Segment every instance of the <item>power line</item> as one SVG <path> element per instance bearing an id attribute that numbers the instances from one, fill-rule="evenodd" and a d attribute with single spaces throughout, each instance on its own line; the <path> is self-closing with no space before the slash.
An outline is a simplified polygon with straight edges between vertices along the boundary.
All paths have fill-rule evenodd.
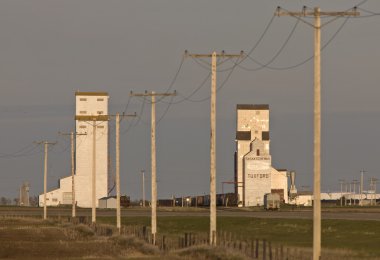
<path id="1" fill-rule="evenodd" d="M 181 103 L 185 101 L 191 101 L 191 99 L 190 98 L 198 92 L 206 83 L 209 79 L 211 75 L 211 71 L 210 70 L 206 77 L 202 80 L 201 84 L 196 88 L 195 89 L 192 93 L 187 96 L 181 95 L 181 94 L 177 92 L 178 95 L 182 97 L 182 99 L 174 102 L 173 101 L 169 103 L 170 102 L 165 102 L 161 101 L 164 103 L 171 104 L 177 104 Z"/>
<path id="2" fill-rule="evenodd" d="M 174 77 L 169 85 L 169 86 L 165 91 L 164 93 L 169 93 L 173 87 L 179 75 L 181 70 L 184 63 L 185 57 L 185 55 L 182 55 L 182 58 L 179 66 L 176 72 Z M 159 102 L 167 96 L 162 96 L 157 98 L 156 102 Z M 145 100 L 145 97 L 144 98 Z"/>
<path id="3" fill-rule="evenodd" d="M 25 147 L 24 148 L 19 150 L 19 151 L 12 154 L 5 154 L 0 156 L 0 159 L 10 159 L 14 158 L 25 157 L 38 154 L 42 152 L 43 151 L 38 151 L 34 152 L 38 147 L 38 145 L 34 144 L 34 146 L 29 145 Z M 19 153 L 22 152 L 24 153 Z"/>
<path id="4" fill-rule="evenodd" d="M 288 36 L 285 41 L 280 48 L 272 58 L 266 63 L 265 64 L 258 61 L 249 55 L 247 55 L 248 58 L 256 63 L 260 65 L 260 67 L 258 68 L 253 69 L 249 69 L 249 71 L 255 71 L 260 70 L 264 68 L 268 68 L 268 64 L 269 65 L 275 61 L 276 59 L 282 52 L 290 40 L 294 33 L 299 23 L 299 20 L 297 20 Z"/>
<path id="5" fill-rule="evenodd" d="M 237 65 L 235 65 L 230 71 L 222 83 L 216 89 L 216 93 L 220 93 L 218 92 L 223 88 L 230 78 L 235 69 Z M 203 102 L 209 100 L 211 97 L 211 95 L 204 98 L 196 100 L 194 99 L 186 98 L 187 101 L 197 103 Z"/>
<path id="6" fill-rule="evenodd" d="M 269 66 L 265 66 L 265 68 L 273 70 L 288 70 L 296 68 L 303 65 L 312 60 L 313 60 L 314 56 L 313 55 L 300 62 L 293 65 L 282 67 Z M 321 50 L 322 51 L 332 42 L 343 28 L 347 22 L 350 18 L 348 17 L 347 16 L 344 20 L 344 21 L 338 29 L 325 44 L 322 45 Z M 259 69 L 257 68 L 251 69 L 243 66 L 243 65 L 238 64 L 238 67 L 244 70 L 249 71 L 255 71 Z M 262 63 L 249 56 L 250 59 L 254 62 L 259 65 L 263 64 Z"/>
<path id="7" fill-rule="evenodd" d="M 171 103 L 174 97 L 175 96 L 171 96 L 170 102 L 168 104 L 164 112 L 158 120 L 157 120 L 156 124 L 157 126 L 160 122 L 166 115 L 169 110 L 170 106 L 171 108 L 172 103 Z"/>
<path id="8" fill-rule="evenodd" d="M 257 60 L 250 55 L 249 51 L 248 54 L 246 58 L 248 58 L 261 67 L 255 68 L 248 68 L 244 66 L 239 63 L 238 67 L 244 70 L 251 71 L 255 71 L 260 70 L 264 68 L 267 68 L 273 70 L 286 70 L 293 69 L 302 65 L 313 59 L 313 55 L 308 58 L 296 64 L 284 67 L 267 66 L 272 63 L 275 59 L 272 58 L 268 63 L 264 64 L 264 63 Z M 334 40 L 338 33 L 339 33 L 350 18 L 361 18 L 359 17 L 346 17 L 343 23 L 327 42 L 322 46 L 321 50 L 323 50 Z M 358 7 L 368 1 L 364 0 L 355 6 L 355 7 L 347 9 L 345 12 L 356 8 L 358 9 L 360 8 Z M 286 44 L 289 40 L 295 28 L 294 27 L 287 39 L 284 43 L 280 50 L 284 48 Z M 340 16 L 336 17 L 325 23 L 322 26 L 326 25 L 340 18 L 342 18 L 341 14 Z M 291 16 L 293 17 L 300 21 L 304 22 L 310 25 L 313 25 L 297 16 Z M 311 8 L 304 6 L 303 12 L 304 12 L 308 9 L 312 9 Z M 277 58 L 280 54 L 282 52 L 277 52 L 274 58 Z M 328 15 L 325 16 L 328 17 L 332 17 L 334 16 Z M 288 12 L 290 12 L 283 8 L 280 8 Z"/>
<path id="9" fill-rule="evenodd" d="M 197 103 L 202 102 L 209 100 L 211 96 L 205 97 L 206 98 L 195 100 L 197 99 L 191 99 L 191 97 L 197 93 L 205 84 L 207 82 L 211 75 L 211 72 L 209 72 L 206 77 L 201 83 L 192 93 L 187 96 L 186 96 L 179 94 L 178 95 L 182 97 L 182 99 L 174 102 L 170 102 L 167 104 L 178 104 L 183 102 L 186 101 Z M 236 61 L 235 60 L 234 65 L 224 80 L 217 89 L 216 88 L 217 93 L 222 89 L 230 78 L 234 70 L 238 64 L 240 62 Z"/>
<path id="10" fill-rule="evenodd" d="M 125 109 L 124 108 L 123 114 L 126 113 L 131 99 L 131 96 L 129 96 L 127 102 Z"/>
<path id="11" fill-rule="evenodd" d="M 167 89 L 166 89 L 164 93 L 168 93 L 173 87 L 178 78 L 179 75 L 184 63 L 185 57 L 185 55 L 182 55 L 182 57 L 180 63 L 176 72 Z M 126 133 L 133 127 L 137 125 L 141 121 L 142 115 L 144 108 L 146 100 L 147 101 L 145 96 L 143 96 L 143 100 L 144 100 L 142 104 L 140 113 L 139 114 L 137 122 L 134 124 L 129 124 L 126 130 L 122 132 L 121 133 L 121 134 L 125 134 Z M 130 101 L 133 96 L 134 95 L 129 95 L 129 97 L 125 108 L 123 113 L 124 115 L 127 111 Z M 161 96 L 157 98 L 156 103 L 157 103 L 163 100 L 166 96 Z M 167 108 L 164 114 L 168 111 L 169 108 Z M 162 117 L 158 120 L 160 121 L 163 117 Z"/>
<path id="12" fill-rule="evenodd" d="M 252 54 L 252 53 L 259 45 L 264 38 L 264 37 L 267 33 L 273 22 L 275 17 L 273 14 L 270 20 L 266 26 L 263 32 L 260 36 L 259 38 L 253 46 L 248 52 L 246 56 L 241 59 L 237 64 L 241 64 L 246 58 Z M 223 69 L 217 71 L 219 72 L 222 72 L 230 70 L 235 68 L 235 66 L 233 66 L 227 69 Z"/>
<path id="13" fill-rule="evenodd" d="M 368 13 L 371 15 L 366 15 L 358 17 L 356 18 L 364 18 L 376 16 L 379 16 L 380 14 L 379 12 L 375 12 L 367 10 L 363 8 L 358 7 L 357 9 L 364 12 Z"/>
<path id="14" fill-rule="evenodd" d="M 26 146 L 15 152 L 10 154 L 4 153 L 0 153 L 0 156 L 10 156 L 18 154 L 26 150 L 32 146 L 34 145 L 34 146 L 37 144 L 30 144 Z"/>
<path id="15" fill-rule="evenodd" d="M 140 111 L 137 115 L 138 118 L 136 122 L 134 124 L 133 121 L 128 125 L 127 129 L 122 132 L 121 133 L 121 134 L 125 134 L 130 131 L 131 128 L 137 126 L 140 122 L 141 121 L 144 110 L 145 104 L 145 97 L 142 102 Z"/>

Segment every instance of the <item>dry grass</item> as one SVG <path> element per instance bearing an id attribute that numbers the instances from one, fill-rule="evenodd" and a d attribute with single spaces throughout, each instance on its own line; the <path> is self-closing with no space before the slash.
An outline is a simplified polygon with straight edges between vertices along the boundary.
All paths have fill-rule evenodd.
<path id="1" fill-rule="evenodd" d="M 179 250 L 175 253 L 182 258 L 180 259 L 201 259 L 199 260 L 207 259 L 230 260 L 244 260 L 249 258 L 245 256 L 236 252 L 229 250 L 225 248 L 217 247 L 217 248 L 204 245 L 200 246 L 195 246 Z"/>
<path id="2" fill-rule="evenodd" d="M 110 258 L 149 257 L 157 257 L 161 254 L 158 249 L 144 242 L 133 237 L 123 236 L 112 236 L 108 237 L 102 236 L 97 236 L 89 226 L 81 225 L 62 224 L 32 219 L 6 219 L 2 218 L 0 222 L 0 258 L 25 259 L 70 259 L 88 258 L 101 259 Z"/>
<path id="3" fill-rule="evenodd" d="M 246 259 L 246 256 L 231 249 L 221 247 L 213 248 L 206 245 L 196 246 L 178 250 L 173 250 L 164 253 L 157 248 L 133 236 L 127 236 L 111 235 L 107 233 L 103 235 L 90 226 L 81 224 L 76 225 L 54 221 L 43 221 L 39 219 L 27 218 L 0 218 L 0 259 L 8 258 L 17 259 L 81 259 L 85 258 L 102 259 L 167 259 L 171 260 L 184 259 Z M 322 254 L 323 259 L 379 259 L 379 249 L 370 243 L 375 242 L 378 246 L 377 239 L 373 240 L 377 236 L 379 228 L 372 222 L 364 222 L 360 224 L 355 222 L 358 226 L 354 227 L 350 221 L 327 221 L 323 227 L 325 240 L 331 247 L 324 247 Z M 303 246 L 310 243 L 310 221 L 276 220 L 262 220 L 242 218 L 222 218 L 218 225 L 225 230 L 238 231 L 241 236 L 267 236 L 268 241 L 276 240 L 281 241 L 286 240 L 291 245 L 289 255 L 293 259 L 303 259 L 311 254 L 311 246 Z M 180 234 L 185 231 L 203 231 L 208 226 L 205 218 L 168 217 L 160 219 L 160 230 L 166 230 L 168 237 Z M 347 243 L 354 235 L 360 239 L 352 242 L 351 251 L 341 247 L 341 241 Z M 102 225 L 102 231 L 115 231 L 114 225 Z M 276 231 L 281 230 L 287 234 L 279 235 Z M 146 220 L 140 218 L 141 224 L 145 224 Z M 132 224 L 132 219 L 128 219 L 127 223 Z M 179 240 L 173 240 L 175 244 Z M 362 251 L 363 247 L 368 250 Z M 300 243 L 300 239 L 305 242 Z"/>

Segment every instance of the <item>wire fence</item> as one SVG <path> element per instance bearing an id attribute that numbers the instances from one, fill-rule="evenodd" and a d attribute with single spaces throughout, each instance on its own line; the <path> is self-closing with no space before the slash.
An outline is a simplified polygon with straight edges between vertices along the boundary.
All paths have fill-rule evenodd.
<path id="1" fill-rule="evenodd" d="M 250 259 L 277 260 L 300 259 L 312 259 L 312 253 L 311 249 L 296 248 L 274 243 L 265 239 L 250 239 L 238 238 L 237 235 L 231 232 L 221 231 L 217 235 L 217 242 L 216 246 L 234 252 L 238 253 Z M 114 226 L 102 224 L 94 224 L 89 221 L 91 221 L 90 217 L 84 217 L 74 218 L 68 217 L 68 221 L 74 224 L 86 224 L 93 230 L 96 235 L 101 236 L 111 236 L 116 234 L 133 236 L 146 242 L 146 243 L 153 244 L 153 239 L 150 228 L 149 226 L 130 225 L 126 226 L 122 225 L 119 233 L 118 229 Z M 165 235 L 157 234 L 156 237 L 155 246 L 163 252 L 169 252 L 175 250 L 179 250 L 199 246 L 205 246 L 209 245 L 209 234 L 200 232 L 195 233 L 189 232 L 181 234 L 175 234 Z"/>
<path id="2" fill-rule="evenodd" d="M 154 244 L 150 227 L 138 225 L 122 225 L 120 231 L 114 225 L 106 224 L 92 223 L 90 216 L 80 216 L 75 218 L 64 216 L 57 216 L 51 217 L 46 221 L 41 221 L 40 216 L 5 215 L 1 215 L 0 219 L 25 219 L 27 224 L 19 227 L 11 225 L 13 229 L 30 229 L 39 228 L 46 229 L 57 228 L 54 223 L 59 223 L 58 228 L 61 229 L 62 233 L 74 240 L 78 237 L 71 227 L 85 227 L 91 230 L 94 235 L 102 237 L 123 236 L 131 236 L 148 244 L 153 245 L 164 255 L 169 255 L 177 252 L 181 250 L 196 250 L 200 247 L 217 250 L 224 250 L 229 253 L 240 255 L 242 259 L 277 260 L 291 260 L 312 259 L 312 248 L 298 247 L 290 246 L 283 243 L 273 243 L 272 241 L 265 239 L 243 237 L 238 234 L 227 231 L 219 230 L 216 236 L 216 247 L 209 247 L 210 237 L 207 232 L 189 232 L 173 234 L 156 234 L 156 239 Z M 321 259 L 327 260 L 340 259 L 358 259 L 356 254 L 352 251 L 346 250 L 332 250 L 326 249 L 322 255 Z M 0 227 L 0 231 L 9 227 Z M 17 226 L 17 221 L 13 223 Z"/>

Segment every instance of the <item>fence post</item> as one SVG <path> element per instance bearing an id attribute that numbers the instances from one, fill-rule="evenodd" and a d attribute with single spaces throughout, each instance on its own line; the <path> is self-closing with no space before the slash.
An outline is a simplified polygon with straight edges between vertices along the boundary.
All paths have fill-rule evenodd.
<path id="1" fill-rule="evenodd" d="M 251 238 L 251 251 L 250 255 L 253 259 L 254 257 L 254 242 Z"/>
<path id="2" fill-rule="evenodd" d="M 162 245 L 161 246 L 163 251 L 167 250 L 166 249 L 165 242 L 165 235 L 163 235 L 162 238 Z"/>
<path id="3" fill-rule="evenodd" d="M 272 260 L 272 245 L 270 240 L 268 245 L 269 247 L 269 259 Z"/>
<path id="4" fill-rule="evenodd" d="M 256 246 L 255 251 L 256 249 L 255 258 L 257 258 L 259 257 L 259 241 L 260 240 L 256 239 Z"/>
<path id="5" fill-rule="evenodd" d="M 274 259 L 277 260 L 278 260 L 279 257 L 278 246 L 275 246 L 275 252 Z"/>
<path id="6" fill-rule="evenodd" d="M 266 241 L 264 238 L 263 243 L 263 260 L 266 260 Z"/>

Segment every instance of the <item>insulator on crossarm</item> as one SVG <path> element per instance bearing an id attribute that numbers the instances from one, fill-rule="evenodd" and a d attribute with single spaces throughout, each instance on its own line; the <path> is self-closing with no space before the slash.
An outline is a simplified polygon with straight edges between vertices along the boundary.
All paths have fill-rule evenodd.
<path id="1" fill-rule="evenodd" d="M 277 16 L 280 16 L 281 7 L 279 6 L 277 6 L 277 8 L 276 12 Z"/>

